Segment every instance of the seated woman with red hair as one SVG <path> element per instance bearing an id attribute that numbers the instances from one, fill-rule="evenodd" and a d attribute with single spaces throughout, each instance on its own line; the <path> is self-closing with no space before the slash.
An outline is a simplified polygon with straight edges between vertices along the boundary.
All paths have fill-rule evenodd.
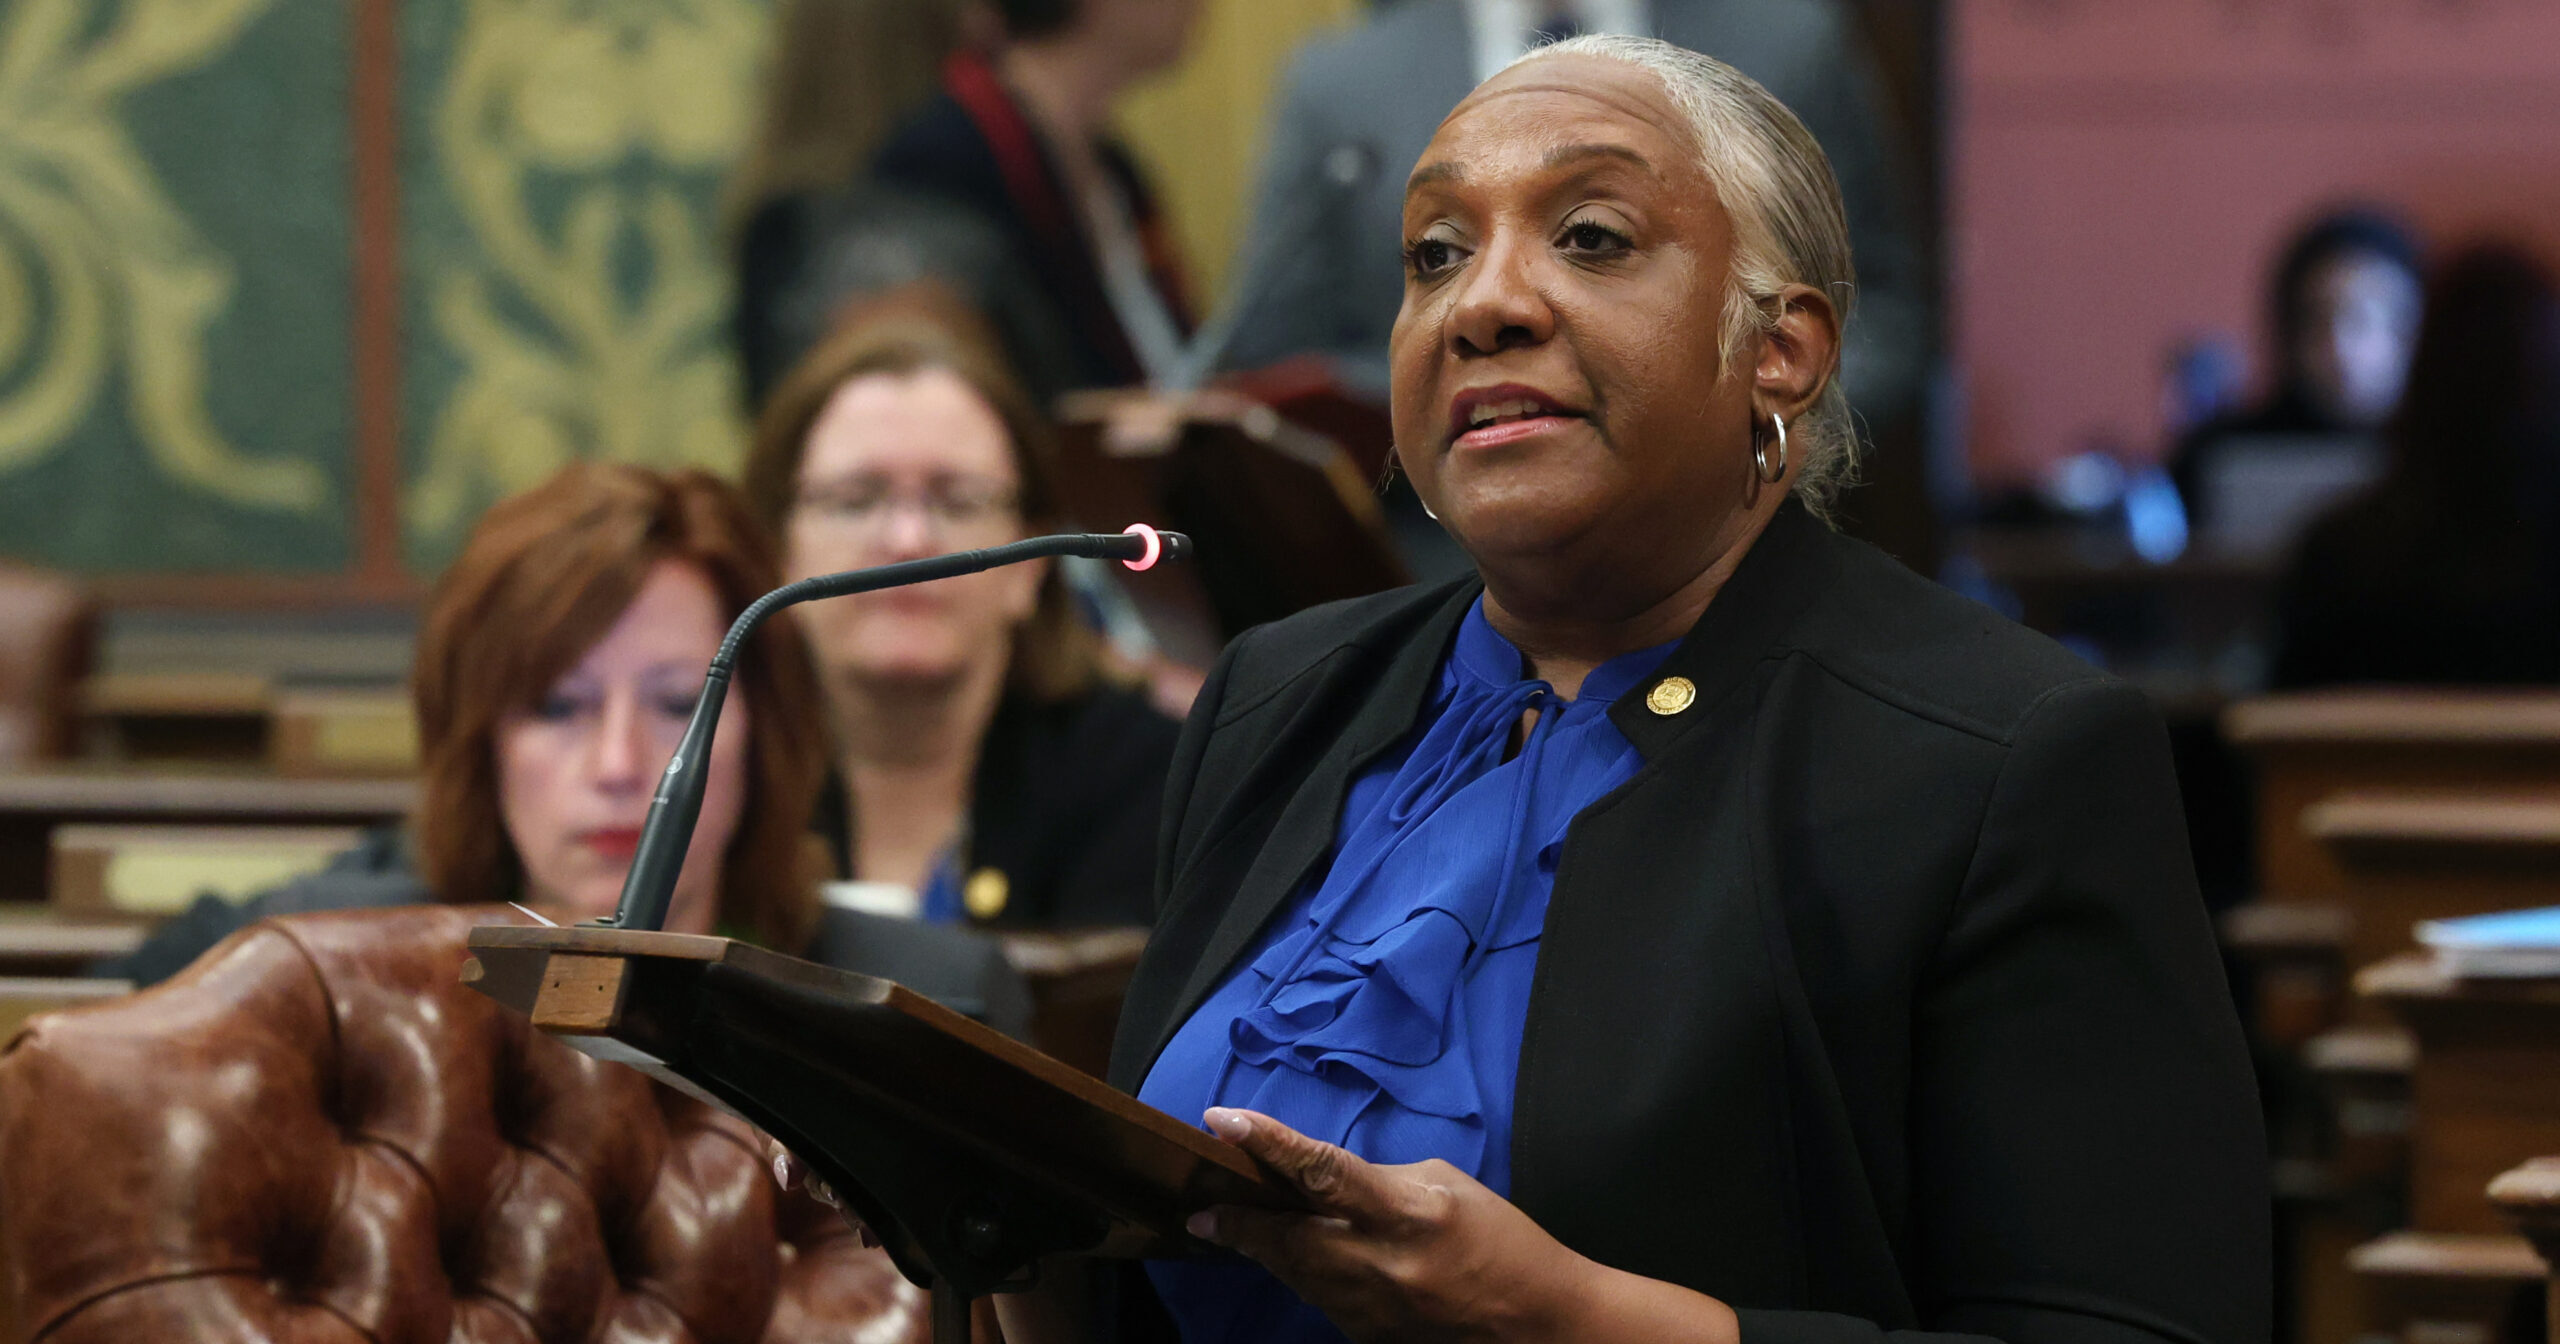
<path id="1" fill-rule="evenodd" d="M 516 901 L 566 923 L 612 912 L 659 774 L 688 722 L 707 664 L 736 614 L 779 582 L 770 546 L 736 491 L 707 473 L 576 463 L 537 488 L 492 507 L 434 590 L 422 625 L 413 677 L 424 768 L 421 807 L 409 828 L 378 833 L 322 870 L 236 908 L 208 897 L 131 956 L 97 969 L 149 983 L 173 974 L 227 934 L 263 916 L 347 907 Z M 702 811 L 665 926 L 672 931 L 725 934 L 841 964 L 852 940 L 829 935 L 815 891 L 826 858 L 807 828 L 825 767 L 820 703 L 806 648 L 794 622 L 773 621 L 751 636 L 713 748 Z M 939 966 L 898 967 L 910 981 L 969 1011 L 1019 1012 L 1019 990 L 991 949 L 951 947 Z"/>

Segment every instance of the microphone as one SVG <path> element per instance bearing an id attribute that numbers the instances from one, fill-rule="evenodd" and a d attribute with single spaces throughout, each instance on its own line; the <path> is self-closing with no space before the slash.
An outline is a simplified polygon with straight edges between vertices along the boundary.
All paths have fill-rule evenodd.
<path id="1" fill-rule="evenodd" d="M 1381 156 L 1374 146 L 1362 140 L 1335 143 L 1318 160 L 1309 188 L 1294 195 L 1280 227 L 1259 235 L 1248 265 L 1237 274 L 1235 286 L 1213 316 L 1185 347 L 1179 369 L 1165 390 L 1176 394 L 1197 391 L 1216 370 L 1252 307 L 1267 295 L 1283 247 L 1301 246 L 1327 210 L 1368 182 L 1380 166 Z"/>
<path id="2" fill-rule="evenodd" d="M 772 613 L 799 603 L 933 581 L 1041 558 L 1072 556 L 1119 560 L 1132 570 L 1145 570 L 1163 561 L 1189 558 L 1193 544 L 1187 535 L 1136 524 L 1120 534 L 1055 534 L 1002 545 L 809 578 L 764 594 L 736 618 L 711 661 L 696 708 L 658 783 L 614 915 L 590 922 L 588 927 L 657 931 L 663 925 L 701 807 L 708 759 L 736 659 L 745 638 Z"/>

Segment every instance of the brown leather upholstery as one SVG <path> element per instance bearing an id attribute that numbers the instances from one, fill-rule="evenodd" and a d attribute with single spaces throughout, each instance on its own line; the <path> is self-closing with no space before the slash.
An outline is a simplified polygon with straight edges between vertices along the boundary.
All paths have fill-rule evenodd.
<path id="1" fill-rule="evenodd" d="M 94 602 L 68 579 L 39 570 L 0 562 L 0 766 L 68 757 L 75 752 L 78 728 L 77 695 L 79 684 L 89 671 L 95 645 L 97 614 Z"/>
<path id="2" fill-rule="evenodd" d="M 295 916 L 245 929 L 167 984 L 128 998 L 36 1019 L 0 1056 L 0 1265 L 20 1339 L 56 1344 L 136 1340 L 411 1341 L 864 1341 L 925 1339 L 925 1299 L 822 1207 L 772 1186 L 760 1139 L 748 1125 L 625 1070 L 569 1051 L 457 982 L 468 927 L 514 917 L 500 908 L 429 907 Z"/>

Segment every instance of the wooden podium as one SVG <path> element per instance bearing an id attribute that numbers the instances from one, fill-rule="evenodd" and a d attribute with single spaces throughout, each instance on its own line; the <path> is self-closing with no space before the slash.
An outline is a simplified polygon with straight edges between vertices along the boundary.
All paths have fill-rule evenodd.
<path id="1" fill-rule="evenodd" d="M 1155 1257 L 1206 1252 L 1182 1227 L 1189 1215 L 1221 1203 L 1293 1208 L 1296 1201 L 1235 1149 L 1080 1072 L 888 981 L 835 970 L 722 938 L 613 929 L 494 926 L 473 930 L 464 980 L 480 992 L 529 1016 L 537 1028 L 594 1057 L 628 1064 L 674 1087 L 737 1113 L 789 1146 L 879 1238 L 902 1274 L 933 1291 L 936 1340 L 966 1341 L 970 1298 L 1028 1287 L 1048 1256 Z"/>

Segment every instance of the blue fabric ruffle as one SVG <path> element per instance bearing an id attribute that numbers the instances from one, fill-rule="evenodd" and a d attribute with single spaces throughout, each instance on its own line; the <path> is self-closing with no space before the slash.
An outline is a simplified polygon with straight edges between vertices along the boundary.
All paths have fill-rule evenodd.
<path id="1" fill-rule="evenodd" d="M 1244 964 L 1213 991 L 1166 1045 L 1139 1093 L 1150 1105 L 1194 1121 L 1211 1105 L 1252 1108 L 1377 1163 L 1400 1164 L 1440 1157 L 1507 1195 L 1512 1104 L 1519 1045 L 1558 856 L 1573 817 L 1631 778 L 1642 762 L 1606 715 L 1612 703 L 1653 673 L 1672 645 L 1629 654 L 1594 670 L 1571 703 L 1524 676 L 1521 655 L 1486 622 L 1480 601 L 1464 620 L 1413 735 L 1351 782 L 1327 870 L 1275 917 Z M 1155 1261 L 1147 1269 L 1189 1344 L 1311 1344 L 1341 1335 L 1257 1266 Z M 1534 709 L 1539 718 L 1515 756 L 1508 752 L 1522 715 Z"/>
<path id="2" fill-rule="evenodd" d="M 1281 916 L 1247 964 L 1198 1015 L 1224 1014 L 1224 1041 L 1177 1042 L 1157 1071 L 1204 1046 L 1225 1057 L 1209 1067 L 1207 1103 L 1259 1110 L 1378 1162 L 1398 1163 L 1440 1157 L 1507 1193 L 1509 1113 L 1517 1047 L 1557 855 L 1573 817 L 1633 774 L 1640 760 L 1607 717 L 1608 706 L 1655 668 L 1670 646 L 1623 656 L 1591 674 L 1576 701 L 1559 701 L 1545 683 L 1523 679 L 1521 656 L 1485 621 L 1480 602 L 1464 621 L 1415 737 L 1356 781 L 1347 800 L 1334 857 L 1321 881 Z M 1505 759 L 1524 713 L 1539 715 L 1516 756 Z"/>

